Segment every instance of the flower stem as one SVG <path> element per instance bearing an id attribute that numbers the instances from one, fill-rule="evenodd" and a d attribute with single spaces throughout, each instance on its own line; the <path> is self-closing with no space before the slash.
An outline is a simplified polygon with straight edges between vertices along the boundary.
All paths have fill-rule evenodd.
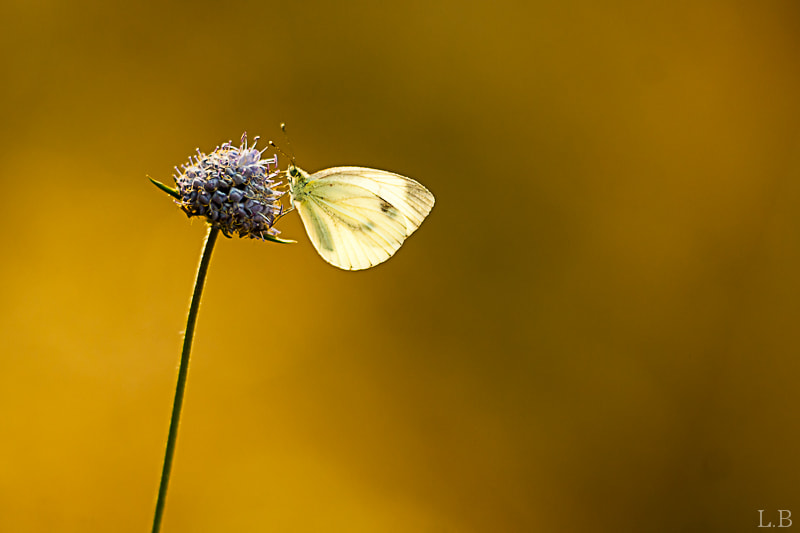
<path id="1" fill-rule="evenodd" d="M 210 260 L 219 229 L 210 225 L 198 269 L 187 321 L 176 389 L 159 489 L 152 529 L 152 533 L 158 533 L 160 529 L 175 447 L 186 381 L 188 373 L 188 367 L 194 331 L 204 284 Z"/>

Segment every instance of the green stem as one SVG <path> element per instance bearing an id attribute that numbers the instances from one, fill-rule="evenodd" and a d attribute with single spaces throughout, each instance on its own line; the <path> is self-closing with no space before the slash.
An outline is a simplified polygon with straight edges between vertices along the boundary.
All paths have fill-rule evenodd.
<path id="1" fill-rule="evenodd" d="M 196 278 L 188 316 L 172 413 L 166 449 L 152 529 L 152 533 L 158 533 L 160 529 L 175 447 L 186 381 L 188 373 L 188 367 L 194 331 L 204 284 L 210 260 L 219 229 L 210 225 L 207 235 Z"/>

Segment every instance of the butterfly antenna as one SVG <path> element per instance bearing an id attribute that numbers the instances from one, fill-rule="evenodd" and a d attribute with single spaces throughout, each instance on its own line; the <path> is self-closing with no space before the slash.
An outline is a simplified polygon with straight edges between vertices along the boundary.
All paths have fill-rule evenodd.
<path id="1" fill-rule="evenodd" d="M 286 131 L 286 127 L 285 123 L 281 123 L 281 125 L 280 126 L 286 140 L 287 145 L 291 154 L 292 165 L 295 166 L 295 158 L 293 150 L 290 143 L 288 135 Z"/>
<path id="2" fill-rule="evenodd" d="M 269 145 L 273 147 L 285 157 L 288 157 L 292 162 L 292 166 L 295 167 L 297 166 L 294 159 L 294 151 L 292 150 L 292 146 L 289 141 L 289 137 L 286 133 L 286 124 L 281 123 L 281 130 L 283 133 L 283 135 L 286 139 L 286 144 L 289 148 L 289 150 L 293 155 L 288 155 L 287 153 L 280 149 L 280 147 L 272 141 L 269 141 Z"/>
<path id="3" fill-rule="evenodd" d="M 268 143 L 284 156 L 290 158 L 292 167 L 296 167 L 295 157 L 289 141 L 288 135 L 286 132 L 286 128 L 285 123 L 281 123 L 280 127 L 284 135 L 285 140 L 291 154 L 291 156 L 287 154 L 277 146 L 271 139 Z"/>

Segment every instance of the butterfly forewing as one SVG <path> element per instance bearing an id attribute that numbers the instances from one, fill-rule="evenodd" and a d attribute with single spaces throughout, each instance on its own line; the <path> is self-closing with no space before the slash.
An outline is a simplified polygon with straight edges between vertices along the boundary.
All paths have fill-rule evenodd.
<path id="1" fill-rule="evenodd" d="M 434 204 L 434 197 L 424 186 L 412 179 L 398 174 L 380 170 L 361 167 L 335 167 L 315 173 L 311 176 L 312 180 L 309 185 L 316 181 L 323 183 L 327 181 L 333 181 L 337 183 L 348 183 L 362 187 L 397 208 L 411 223 L 413 227 L 409 227 L 409 235 L 416 230 L 431 210 Z"/>

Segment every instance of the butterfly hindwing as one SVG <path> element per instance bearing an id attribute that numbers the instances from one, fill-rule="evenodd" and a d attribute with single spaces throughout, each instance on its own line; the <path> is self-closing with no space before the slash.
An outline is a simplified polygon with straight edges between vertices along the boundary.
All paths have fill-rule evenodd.
<path id="1" fill-rule="evenodd" d="M 407 220 L 397 209 L 376 199 L 374 195 L 362 188 L 346 184 L 322 184 L 309 189 L 304 202 L 298 203 L 298 210 L 308 231 L 309 236 L 318 252 L 329 262 L 339 267 L 354 270 L 368 268 L 386 260 L 399 248 L 406 236 Z"/>

